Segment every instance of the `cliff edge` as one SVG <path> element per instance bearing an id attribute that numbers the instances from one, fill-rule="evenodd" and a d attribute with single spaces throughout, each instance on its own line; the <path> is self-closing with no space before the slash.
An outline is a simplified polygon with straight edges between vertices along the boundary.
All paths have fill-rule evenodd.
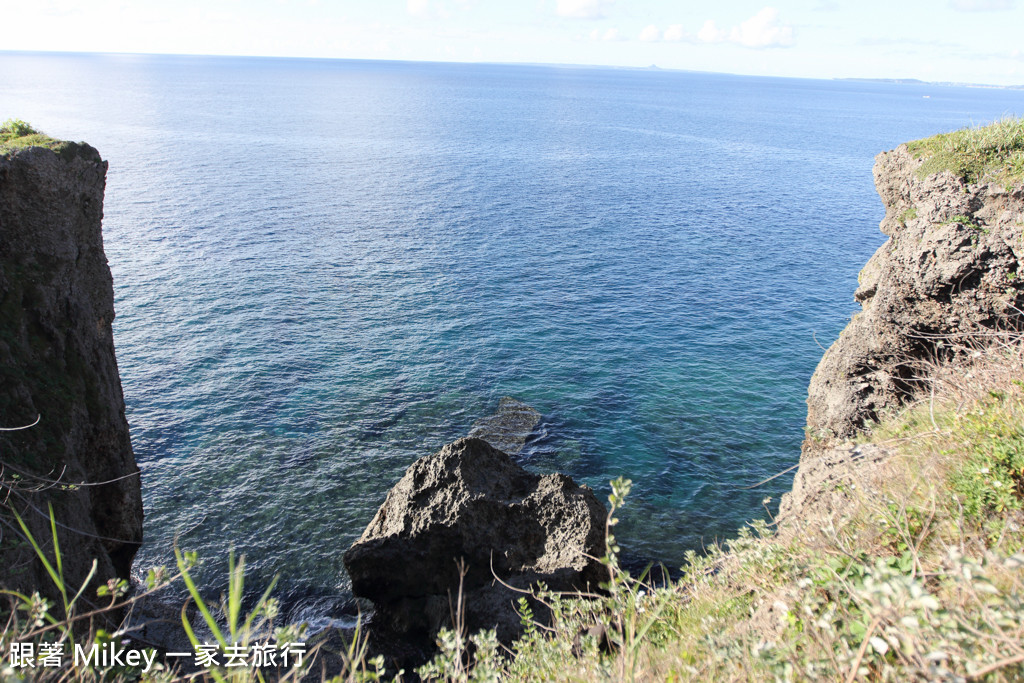
<path id="1" fill-rule="evenodd" d="M 809 386 L 807 431 L 794 484 L 773 521 L 753 521 L 723 546 L 710 545 L 703 556 L 691 555 L 681 579 L 664 587 L 624 579 L 606 603 L 555 605 L 552 636 L 525 638 L 515 644 L 515 660 L 503 669 L 511 680 L 638 680 L 1019 681 L 1024 679 L 1024 349 L 1020 258 L 1024 250 L 1024 120 L 1009 120 L 984 128 L 959 131 L 904 145 L 877 157 L 874 179 L 887 211 L 880 228 L 889 238 L 863 270 L 856 298 L 863 306 L 822 359 Z"/>
<path id="2" fill-rule="evenodd" d="M 904 145 L 878 156 L 873 169 L 876 187 L 887 209 L 880 230 L 889 237 L 863 268 L 854 297 L 863 306 L 822 358 L 809 384 L 807 427 L 811 438 L 848 437 L 903 403 L 920 388 L 920 362 L 945 361 L 961 344 L 987 331 L 1019 326 L 1024 299 L 1024 274 L 1017 271 L 1024 249 L 1024 186 L 982 176 L 977 183 L 948 169 L 929 174 L 925 161 Z"/>
<path id="3" fill-rule="evenodd" d="M 103 248 L 101 225 L 107 163 L 88 145 L 62 142 L 52 148 L 0 144 L 0 427 L 10 429 L 38 423 L 29 428 L 0 432 L 0 481 L 7 506 L 1 507 L 0 585 L 10 589 L 54 595 L 54 586 L 30 547 L 22 541 L 12 510 L 20 516 L 48 555 L 53 556 L 48 505 L 56 519 L 65 579 L 75 590 L 85 581 L 94 558 L 98 562 L 94 583 L 129 575 L 132 559 L 141 542 L 143 514 L 139 473 L 131 446 L 111 327 L 114 316 L 112 279 Z"/>

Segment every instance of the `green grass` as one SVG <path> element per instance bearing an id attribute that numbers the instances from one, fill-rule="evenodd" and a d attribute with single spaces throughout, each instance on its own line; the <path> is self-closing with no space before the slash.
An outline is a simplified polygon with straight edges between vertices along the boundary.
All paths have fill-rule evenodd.
<path id="1" fill-rule="evenodd" d="M 920 178 L 947 170 L 968 183 L 991 181 L 1012 184 L 1024 180 L 1024 118 L 1005 118 L 990 125 L 963 129 L 908 143 L 909 153 L 925 161 L 917 173 Z"/>
<path id="2" fill-rule="evenodd" d="M 29 124 L 19 119 L 9 119 L 0 124 L 0 155 L 8 154 L 16 150 L 35 146 L 48 148 L 60 152 L 67 143 L 49 136 L 36 130 Z"/>
<path id="3" fill-rule="evenodd" d="M 94 560 L 88 579 L 76 590 L 68 584 L 63 571 L 63 554 L 58 542 L 57 524 L 51 507 L 49 512 L 53 546 L 48 551 L 41 546 L 17 512 L 10 509 L 25 540 L 29 543 L 61 596 L 57 605 L 35 592 L 29 595 L 0 587 L 0 683 L 73 680 L 97 683 L 127 683 L 133 681 L 173 682 L 189 680 L 212 681 L 219 683 L 282 682 L 302 680 L 309 672 L 312 657 L 321 646 L 314 644 L 300 664 L 294 657 L 290 662 L 261 668 L 235 667 L 222 661 L 190 676 L 160 661 L 159 653 L 149 647 L 138 663 L 104 667 L 97 661 L 79 661 L 73 656 L 77 647 L 87 652 L 111 644 L 120 649 L 125 643 L 122 630 L 111 633 L 96 625 L 94 618 L 122 612 L 175 581 L 184 581 L 190 598 L 181 609 L 181 626 L 196 652 L 204 645 L 188 615 L 190 603 L 194 604 L 215 643 L 217 658 L 230 651 L 245 659 L 253 646 L 276 651 L 298 647 L 305 655 L 306 625 L 274 626 L 274 619 L 279 613 L 279 603 L 270 596 L 274 581 L 247 613 L 242 610 L 245 558 L 229 555 L 228 593 L 216 604 L 208 604 L 198 590 L 190 573 L 197 561 L 195 554 L 175 549 L 178 571 L 173 575 L 165 566 L 152 569 L 137 594 L 128 598 L 129 586 L 125 579 L 110 579 L 96 591 L 96 598 L 103 602 L 99 607 L 83 608 L 83 595 L 97 567 Z M 351 671 L 362 672 L 365 668 L 364 657 L 353 656 L 362 643 L 358 633 L 345 661 Z M 46 664 L 42 653 L 49 647 L 63 653 L 58 663 Z M 28 663 L 12 659 L 16 647 L 23 656 L 28 646 Z M 0 488 L 16 485 L 7 480 Z"/>

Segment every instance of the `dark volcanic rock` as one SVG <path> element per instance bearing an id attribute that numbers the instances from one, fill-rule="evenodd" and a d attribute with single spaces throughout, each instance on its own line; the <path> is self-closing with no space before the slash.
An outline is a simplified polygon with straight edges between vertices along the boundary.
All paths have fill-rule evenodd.
<path id="1" fill-rule="evenodd" d="M 466 573 L 462 580 L 469 629 L 496 628 L 502 641 L 510 641 L 519 631 L 519 621 L 513 606 L 519 595 L 495 582 L 492 572 L 506 582 L 524 589 L 541 580 L 554 590 L 594 590 L 606 577 L 603 567 L 594 558 L 604 555 L 606 510 L 589 488 L 576 485 L 569 477 L 557 473 L 541 477 L 527 472 L 507 455 L 479 439 L 466 438 L 445 446 L 440 452 L 417 460 L 391 491 L 360 539 L 345 553 L 344 560 L 352 581 L 354 595 L 373 600 L 380 620 L 396 633 L 433 634 L 448 622 L 461 583 L 457 561 L 465 561 Z"/>
<path id="2" fill-rule="evenodd" d="M 493 414 L 478 420 L 472 425 L 469 436 L 482 439 L 495 448 L 511 455 L 518 455 L 541 419 L 540 413 L 528 405 L 512 397 L 503 397 L 499 402 L 497 411 Z"/>
<path id="3" fill-rule="evenodd" d="M 26 474 L 12 488 L 8 499 L 45 548 L 51 543 L 47 505 L 52 504 L 58 525 L 65 576 L 72 590 L 83 583 L 93 559 L 97 561 L 96 583 L 112 577 L 128 577 L 133 556 L 142 540 L 142 507 L 140 482 L 130 440 L 111 329 L 114 317 L 112 280 L 103 248 L 101 225 L 106 164 L 92 147 L 67 142 L 59 153 L 34 147 L 0 157 L 0 427 L 17 427 L 40 419 L 37 425 L 27 430 L 0 432 L 0 460 L 5 461 L 4 482 L 11 482 L 12 467 Z M 30 550 L 5 541 L 0 546 L 0 585 L 28 592 L 35 590 L 54 596 L 53 584 Z M 37 477 L 84 486 L 45 486 Z M 0 510 L 0 522 L 10 522 L 9 512 Z M 86 590 L 83 597 L 95 596 L 95 590 Z M 13 527 L 5 523 L 5 538 Z"/>

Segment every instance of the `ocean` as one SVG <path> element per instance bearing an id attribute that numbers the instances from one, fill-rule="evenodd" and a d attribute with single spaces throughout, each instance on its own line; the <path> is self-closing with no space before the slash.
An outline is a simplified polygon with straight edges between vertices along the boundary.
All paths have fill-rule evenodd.
<path id="1" fill-rule="evenodd" d="M 115 340 L 136 457 L 142 470 L 146 537 L 136 568 L 173 563 L 173 545 L 200 552 L 203 586 L 214 594 L 225 586 L 228 549 L 244 554 L 253 591 L 280 575 L 279 594 L 297 616 L 323 619 L 346 611 L 350 593 L 341 558 L 410 462 L 463 435 L 507 395 L 533 406 L 543 418 L 517 458 L 531 471 L 562 471 L 606 496 L 610 479 L 625 475 L 635 482 L 616 534 L 632 561 L 681 566 L 686 552 L 732 536 L 749 520 L 772 516 L 792 474 L 746 489 L 798 462 L 807 383 L 823 352 L 858 308 L 852 298 L 858 271 L 884 240 L 877 226 L 884 213 L 871 181 L 872 157 L 905 141 L 1024 112 L 1024 91 L 878 82 L 781 79 L 688 72 L 575 67 L 172 56 L 0 53 L 0 118 L 21 117 L 52 136 L 90 142 L 109 162 L 104 231 L 116 296 Z"/>

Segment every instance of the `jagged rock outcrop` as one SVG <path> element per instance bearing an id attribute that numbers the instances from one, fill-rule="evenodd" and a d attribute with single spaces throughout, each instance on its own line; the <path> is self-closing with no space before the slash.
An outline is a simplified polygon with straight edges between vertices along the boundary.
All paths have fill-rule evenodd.
<path id="1" fill-rule="evenodd" d="M 4 500 L 24 519 L 44 549 L 52 545 L 47 508 L 52 503 L 58 527 L 65 576 L 72 589 L 84 582 L 94 558 L 97 562 L 96 584 L 113 577 L 128 577 L 132 560 L 142 538 L 142 505 L 139 472 L 132 451 L 111 329 L 114 316 L 112 279 L 103 248 L 101 222 L 107 164 L 91 146 L 64 142 L 58 152 L 36 147 L 0 155 L 0 427 L 11 428 L 40 421 L 30 429 L 0 432 Z M 0 510 L 4 527 L 0 550 L 0 584 L 20 590 L 54 595 L 53 585 L 30 549 L 18 543 L 10 508 Z M 86 590 L 83 597 L 95 597 L 95 590 Z"/>
<path id="2" fill-rule="evenodd" d="M 432 635 L 448 623 L 460 586 L 458 561 L 464 561 L 466 572 L 462 584 L 468 629 L 496 628 L 499 638 L 508 643 L 519 631 L 519 620 L 513 606 L 519 595 L 495 581 L 492 571 L 505 582 L 523 589 L 541 581 L 554 590 L 593 590 L 607 578 L 603 566 L 594 559 L 604 554 L 606 510 L 590 489 L 559 473 L 541 477 L 524 470 L 507 455 L 479 439 L 465 438 L 445 446 L 437 453 L 417 460 L 393 488 L 360 539 L 343 555 L 355 595 L 371 600 L 384 627 L 400 634 Z"/>
<path id="3" fill-rule="evenodd" d="M 889 238 L 863 268 L 855 297 L 864 309 L 854 317 L 822 359 L 810 382 L 807 422 L 811 438 L 848 437 L 914 393 L 921 362 L 944 358 L 962 340 L 978 337 L 978 331 L 1019 324 L 1024 295 L 1019 264 L 1024 252 L 1024 187 L 990 183 L 969 184 L 948 171 L 922 178 L 916 173 L 922 164 L 903 146 L 878 156 L 874 168 L 875 183 L 887 211 L 880 228 Z"/>

